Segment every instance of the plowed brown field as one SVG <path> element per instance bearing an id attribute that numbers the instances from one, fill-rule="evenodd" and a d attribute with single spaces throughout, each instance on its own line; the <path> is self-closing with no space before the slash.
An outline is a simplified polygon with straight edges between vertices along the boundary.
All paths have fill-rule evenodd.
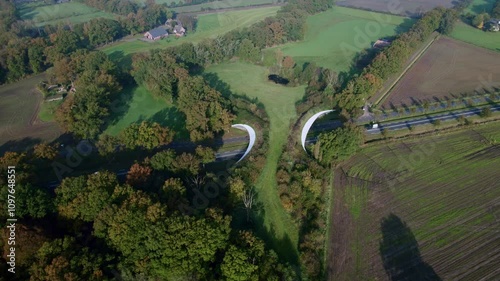
<path id="1" fill-rule="evenodd" d="M 402 141 L 368 147 L 336 170 L 335 180 L 330 243 L 328 257 L 328 280 L 491 280 L 500 275 L 498 263 L 500 256 L 500 151 L 500 123 L 496 122 L 459 132 L 413 140 Z"/>
<path id="2" fill-rule="evenodd" d="M 475 92 L 483 93 L 487 91 L 493 91 L 500 88 L 500 53 L 478 47 L 446 37 L 442 37 L 436 41 L 402 78 L 395 86 L 382 105 L 383 108 L 390 108 L 392 105 L 397 106 L 404 105 L 409 106 L 424 100 L 435 101 L 435 99 L 447 98 L 452 99 L 458 97 L 462 94 L 472 94 Z"/>

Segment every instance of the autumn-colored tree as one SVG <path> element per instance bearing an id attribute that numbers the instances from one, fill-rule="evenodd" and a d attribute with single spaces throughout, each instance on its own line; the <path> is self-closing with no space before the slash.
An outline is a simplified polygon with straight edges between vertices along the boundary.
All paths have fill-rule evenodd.
<path id="1" fill-rule="evenodd" d="M 57 157 L 58 153 L 57 148 L 56 150 L 57 145 L 51 145 L 44 143 L 33 146 L 35 147 L 34 148 L 34 155 L 39 158 L 45 159 L 52 160 L 56 157 Z"/>
<path id="2" fill-rule="evenodd" d="M 74 219 L 80 219 L 88 222 L 93 221 L 100 211 L 112 201 L 112 196 L 118 184 L 117 179 L 115 174 L 107 171 L 102 171 L 88 176 L 75 177 L 69 178 L 65 178 L 59 186 L 55 189 L 56 197 L 56 204 L 60 215 L 67 218 Z"/>
<path id="3" fill-rule="evenodd" d="M 172 140 L 174 135 L 173 131 L 166 127 L 162 127 L 161 125 L 155 122 L 151 123 L 144 120 L 141 124 L 134 123 L 132 124 L 124 130 L 120 136 L 121 139 L 127 148 L 132 149 L 139 147 L 149 149 L 149 150 L 161 146 L 169 144 Z"/>
<path id="4" fill-rule="evenodd" d="M 104 255 L 96 252 L 78 243 L 75 238 L 67 236 L 61 239 L 56 239 L 50 242 L 46 242 L 38 251 L 35 257 L 35 261 L 31 266 L 29 270 L 30 274 L 30 280 L 35 281 L 49 281 L 72 280 L 87 280 L 92 281 L 103 280 L 104 276 L 103 272 L 105 261 Z"/>
<path id="5" fill-rule="evenodd" d="M 140 186 L 144 184 L 148 181 L 150 176 L 152 172 L 152 169 L 148 166 L 143 165 L 136 163 L 131 166 L 131 167 L 127 174 L 127 184 L 134 186 Z"/>
<path id="6" fill-rule="evenodd" d="M 201 162 L 206 164 L 207 163 L 214 162 L 216 158 L 216 156 L 215 152 L 212 148 L 208 147 L 201 146 L 197 146 L 195 150 L 196 154 L 201 160 Z"/>

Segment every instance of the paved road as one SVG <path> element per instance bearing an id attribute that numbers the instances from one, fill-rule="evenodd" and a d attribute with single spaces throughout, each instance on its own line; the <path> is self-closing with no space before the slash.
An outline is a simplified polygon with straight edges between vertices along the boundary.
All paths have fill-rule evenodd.
<path id="1" fill-rule="evenodd" d="M 461 116 L 468 117 L 481 114 L 481 109 L 469 109 L 469 110 L 447 113 L 436 115 L 423 117 L 411 120 L 382 123 L 379 126 L 379 128 L 373 129 L 368 129 L 366 133 L 372 134 L 381 133 L 383 129 L 394 130 L 399 130 L 407 128 L 411 126 L 427 124 L 432 124 L 435 120 L 439 120 L 444 121 L 449 120 L 456 119 Z M 500 111 L 500 105 L 495 105 L 490 108 L 492 112 Z"/>

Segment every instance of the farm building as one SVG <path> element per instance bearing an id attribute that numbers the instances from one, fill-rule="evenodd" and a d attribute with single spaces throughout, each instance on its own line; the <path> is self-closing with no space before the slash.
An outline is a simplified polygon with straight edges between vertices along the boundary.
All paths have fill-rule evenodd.
<path id="1" fill-rule="evenodd" d="M 486 28 L 487 30 L 495 32 L 499 32 L 500 30 L 500 19 L 492 19 L 487 23 Z"/>
<path id="2" fill-rule="evenodd" d="M 144 37 L 150 40 L 158 40 L 168 36 L 168 31 L 163 27 L 158 27 L 149 31 L 144 34 Z"/>
<path id="3" fill-rule="evenodd" d="M 373 48 L 381 49 L 386 47 L 390 46 L 391 42 L 391 41 L 383 39 L 381 39 L 377 40 L 373 45 Z"/>
<path id="4" fill-rule="evenodd" d="M 176 25 L 173 30 L 173 33 L 177 36 L 184 36 L 185 32 L 186 32 L 185 28 L 181 25 Z"/>

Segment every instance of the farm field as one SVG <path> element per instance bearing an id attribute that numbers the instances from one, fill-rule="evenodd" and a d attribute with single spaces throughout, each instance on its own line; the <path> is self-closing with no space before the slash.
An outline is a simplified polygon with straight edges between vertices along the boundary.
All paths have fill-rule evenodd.
<path id="1" fill-rule="evenodd" d="M 478 29 L 467 24 L 462 22 L 458 22 L 450 36 L 455 39 L 476 45 L 482 47 L 496 51 L 500 51 L 500 34 L 493 32 L 486 32 Z"/>
<path id="2" fill-rule="evenodd" d="M 146 42 L 138 40 L 127 42 L 123 41 L 106 47 L 101 50 L 112 56 L 125 56 L 132 53 L 139 52 L 143 52 L 152 49 L 178 45 L 184 43 L 197 43 L 204 39 L 221 35 L 235 29 L 240 28 L 247 27 L 268 17 L 275 15 L 280 7 L 268 7 L 264 8 L 258 8 L 241 11 L 231 11 L 214 14 L 200 15 L 198 19 L 198 30 L 194 33 L 178 39 L 170 37 L 156 42 Z M 138 38 L 143 37 L 138 35 Z"/>
<path id="3" fill-rule="evenodd" d="M 465 43 L 446 37 L 442 37 L 435 41 L 431 46 L 394 87 L 389 95 L 381 106 L 386 109 L 393 106 L 404 105 L 409 106 L 426 100 L 431 101 L 438 99 L 447 98 L 451 99 L 458 97 L 462 94 L 471 94 L 475 91 L 482 92 L 491 91 L 500 86 L 500 69 L 496 66 L 500 65 L 500 53 L 488 50 Z"/>
<path id="4" fill-rule="evenodd" d="M 432 9 L 438 6 L 449 7 L 453 6 L 453 0 L 426 0 L 404 1 L 382 0 L 338 0 L 336 3 L 337 5 L 342 6 L 352 7 L 376 11 L 387 13 L 396 14 L 407 16 L 416 16 L 421 13 Z"/>
<path id="5" fill-rule="evenodd" d="M 485 12 L 488 13 L 492 10 L 496 1 L 497 0 L 473 0 L 473 1 L 465 10 L 464 8 L 463 14 L 469 14 L 467 13 L 476 14 L 480 14 Z"/>
<path id="6" fill-rule="evenodd" d="M 298 230 L 282 206 L 277 191 L 276 177 L 277 163 L 287 138 L 290 121 L 296 117 L 295 103 L 303 97 L 305 90 L 304 86 L 291 88 L 279 85 L 269 81 L 267 77 L 267 69 L 263 67 L 239 62 L 232 62 L 212 66 L 207 69 L 206 73 L 216 73 L 220 80 L 229 84 L 233 94 L 244 95 L 256 99 L 263 104 L 270 118 L 269 147 L 265 166 L 256 184 L 256 188 L 258 200 L 262 203 L 264 215 L 264 229 L 259 229 L 260 233 L 270 232 L 275 238 L 281 240 L 272 242 L 275 249 L 280 256 L 292 259 L 297 256 Z"/>
<path id="7" fill-rule="evenodd" d="M 174 10 L 178 13 L 187 13 L 198 12 L 204 10 L 212 9 L 214 10 L 218 9 L 237 8 L 251 6 L 270 4 L 277 3 L 277 0 L 226 0 L 222 1 L 215 1 L 207 3 L 204 3 L 196 5 L 185 6 L 172 8 Z M 157 0 L 157 3 L 164 2 L 164 0 Z M 171 0 L 166 0 L 169 1 Z"/>
<path id="8" fill-rule="evenodd" d="M 79 23 L 89 21 L 92 19 L 101 17 L 108 18 L 116 18 L 116 15 L 99 10 L 77 2 L 70 2 L 52 5 L 44 5 L 33 2 L 31 3 L 23 4 L 18 7 L 21 20 L 33 20 L 37 26 L 41 26 L 64 21 L 64 22 Z"/>
<path id="9" fill-rule="evenodd" d="M 59 126 L 53 122 L 42 123 L 38 118 L 38 111 L 42 96 L 36 88 L 37 83 L 44 79 L 44 74 L 40 74 L 23 80 L 19 82 L 0 86 L 0 152 L 3 152 L 2 145 L 9 143 L 11 144 L 15 142 L 34 143 L 38 141 L 50 141 L 58 137 L 61 133 Z"/>
<path id="10" fill-rule="evenodd" d="M 335 7 L 327 11 L 311 16 L 307 20 L 307 30 L 304 40 L 300 42 L 286 44 L 280 47 L 284 54 L 293 57 L 297 63 L 314 62 L 320 66 L 329 68 L 338 72 L 345 71 L 349 71 L 354 59 L 358 53 L 366 49 L 371 48 L 372 44 L 378 39 L 395 35 L 408 29 L 414 21 L 407 18 L 341 7 Z M 267 50 L 272 51 L 277 48 Z"/>
<path id="11" fill-rule="evenodd" d="M 498 231 L 500 190 L 498 168 L 500 164 L 500 123 L 497 121 L 451 133 L 367 146 L 336 170 L 335 177 L 328 268 L 329 280 L 492 280 L 499 276 L 498 259 L 500 253 Z"/>

